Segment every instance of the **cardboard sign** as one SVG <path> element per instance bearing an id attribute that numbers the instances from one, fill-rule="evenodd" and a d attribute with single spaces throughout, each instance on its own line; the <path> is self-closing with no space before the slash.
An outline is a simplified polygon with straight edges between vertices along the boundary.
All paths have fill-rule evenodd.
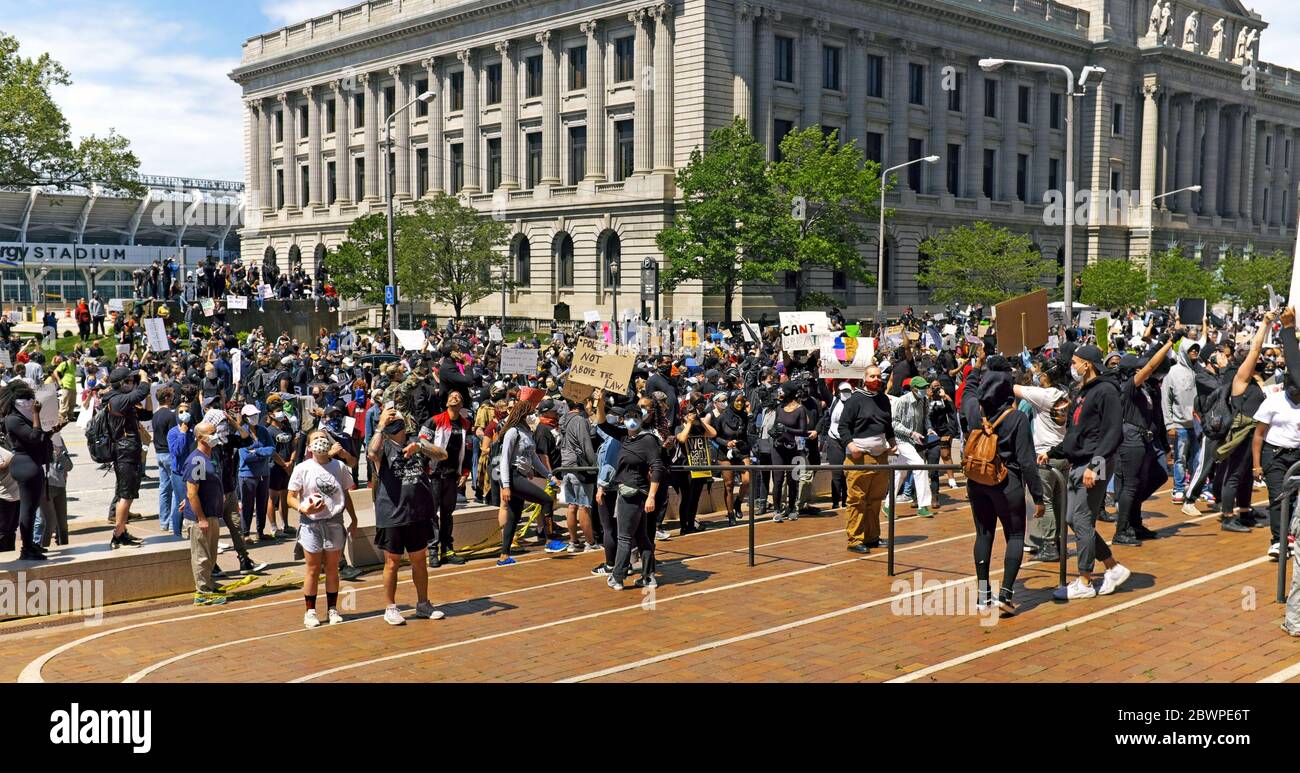
<path id="1" fill-rule="evenodd" d="M 819 348 L 821 339 L 831 334 L 827 312 L 780 312 L 780 331 L 782 339 L 782 346 L 785 351 L 807 351 Z"/>
<path id="2" fill-rule="evenodd" d="M 123 312 L 123 299 L 115 298 L 108 301 L 107 310 L 113 312 Z M 13 320 L 16 322 L 19 320 Z"/>
<path id="3" fill-rule="evenodd" d="M 1191 325 L 1201 325 L 1206 318 L 1207 308 L 1207 303 L 1205 299 L 1179 299 L 1177 303 L 1177 309 L 1179 318 L 1182 324 Z"/>
<path id="4" fill-rule="evenodd" d="M 635 359 L 634 355 L 599 350 L 590 338 L 579 338 L 575 348 L 569 380 L 603 389 L 607 392 L 615 394 L 624 394 L 628 392 Z"/>
<path id="5" fill-rule="evenodd" d="M 215 309 L 215 302 L 210 298 L 204 298 L 199 301 L 204 315 L 210 317 L 214 315 Z"/>
<path id="6" fill-rule="evenodd" d="M 507 348 L 502 350 L 501 354 L 500 373 L 505 374 L 516 374 L 529 375 L 536 374 L 539 350 L 535 349 L 527 349 Z"/>
<path id="7" fill-rule="evenodd" d="M 59 424 L 59 412 L 58 389 L 57 385 L 48 383 L 35 390 L 35 400 L 41 404 L 40 417 L 41 427 L 47 431 Z"/>
<path id="8" fill-rule="evenodd" d="M 1109 319 L 1103 318 L 1095 321 L 1095 333 L 1097 341 L 1097 345 L 1101 350 L 1103 354 L 1109 353 Z"/>
<path id="9" fill-rule="evenodd" d="M 584 312 L 584 321 L 589 324 L 597 324 L 601 322 L 601 316 L 599 310 L 590 310 Z"/>
<path id="10" fill-rule="evenodd" d="M 567 401 L 571 403 L 584 403 L 590 398 L 594 391 L 595 387 L 571 380 L 567 380 L 561 392 L 561 396 Z"/>
<path id="11" fill-rule="evenodd" d="M 822 343 L 820 350 L 820 377 L 830 379 L 863 379 L 867 368 L 874 362 L 875 349 L 874 340 L 870 338 L 848 337 L 840 336 Z"/>
<path id="12" fill-rule="evenodd" d="M 700 340 L 698 332 L 694 331 L 686 331 L 684 334 L 684 346 L 688 348 L 697 348 L 700 344 Z"/>
<path id="13" fill-rule="evenodd" d="M 499 342 L 503 341 L 503 335 L 501 329 L 494 325 L 489 331 L 489 340 L 493 342 Z"/>
<path id="14" fill-rule="evenodd" d="M 170 347 L 166 333 L 164 321 L 159 317 L 149 318 L 144 320 L 144 324 L 148 345 L 151 351 L 156 352 L 162 352 L 169 351 Z"/>
<path id="15" fill-rule="evenodd" d="M 396 330 L 395 334 L 398 340 L 398 344 L 401 349 L 408 351 L 422 352 L 426 346 L 427 338 L 423 330 Z"/>
<path id="16" fill-rule="evenodd" d="M 236 385 L 240 384 L 242 380 L 242 361 L 243 357 L 241 349 L 235 349 L 231 356 L 232 378 Z"/>
<path id="17" fill-rule="evenodd" d="M 244 296 L 228 295 L 226 299 L 226 305 L 229 310 L 247 310 L 248 306 L 248 298 Z"/>
<path id="18" fill-rule="evenodd" d="M 1046 290 L 1041 290 L 1003 302 L 995 307 L 999 323 L 997 329 L 998 349 L 1005 354 L 1019 354 L 1024 348 L 1033 349 L 1045 345 L 1048 339 L 1048 294 Z"/>

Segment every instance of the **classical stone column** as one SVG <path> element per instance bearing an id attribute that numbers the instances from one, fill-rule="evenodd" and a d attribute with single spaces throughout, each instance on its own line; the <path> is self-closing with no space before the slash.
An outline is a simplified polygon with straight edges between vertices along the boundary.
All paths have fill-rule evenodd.
<path id="1" fill-rule="evenodd" d="M 1254 193 L 1256 153 L 1261 151 L 1257 145 L 1258 135 L 1254 110 L 1246 106 L 1243 110 L 1242 120 L 1241 167 L 1242 171 L 1241 190 L 1241 218 L 1248 222 L 1254 222 Z"/>
<path id="2" fill-rule="evenodd" d="M 890 151 L 885 160 L 884 167 L 892 167 L 909 161 L 908 154 L 909 125 L 910 121 L 909 92 L 909 45 L 907 41 L 899 40 L 895 42 L 895 52 L 893 58 L 893 82 L 890 97 L 891 122 L 890 131 Z M 900 169 L 894 189 L 900 191 L 908 188 L 908 175 Z"/>
<path id="3" fill-rule="evenodd" d="M 519 163 L 518 87 L 517 78 L 518 68 L 513 56 L 511 40 L 496 42 L 495 47 L 501 58 L 502 85 L 501 122 L 502 169 L 501 184 L 502 189 L 519 189 L 518 175 Z"/>
<path id="4" fill-rule="evenodd" d="M 394 158 L 393 162 L 394 193 L 397 199 L 411 199 L 411 134 L 410 129 L 411 117 L 409 109 L 393 118 L 393 129 L 392 146 Z M 398 65 L 389 69 L 389 73 L 394 79 L 394 104 L 385 106 L 385 121 L 412 98 L 409 93 L 406 67 Z"/>
<path id="5" fill-rule="evenodd" d="M 1226 175 L 1222 216 L 1233 219 L 1240 217 L 1241 205 L 1242 166 L 1240 162 L 1240 149 L 1242 145 L 1242 116 L 1245 109 L 1240 105 L 1229 105 L 1226 111 L 1226 141 L 1224 145 L 1227 152 Z"/>
<path id="6" fill-rule="evenodd" d="M 1184 95 L 1180 107 L 1180 122 L 1177 170 L 1175 189 L 1185 188 L 1193 184 L 1194 164 L 1195 117 L 1196 99 L 1190 95 Z M 1188 190 L 1176 195 L 1177 202 L 1176 209 L 1179 213 L 1192 214 L 1192 193 Z"/>
<path id="7" fill-rule="evenodd" d="M 248 191 L 256 196 L 254 201 L 249 202 L 249 206 L 255 206 L 260 209 L 265 208 L 264 199 L 265 190 L 262 185 L 261 118 L 258 100 L 247 100 L 245 104 L 248 115 L 248 166 L 246 176 Z"/>
<path id="8" fill-rule="evenodd" d="M 1252 223 L 1256 225 L 1262 225 L 1266 224 L 1264 206 L 1264 192 L 1269 182 L 1266 163 L 1266 138 L 1272 129 L 1272 123 L 1260 119 L 1256 124 L 1254 157 L 1252 213 Z"/>
<path id="9" fill-rule="evenodd" d="M 606 179 L 606 145 L 607 129 L 606 124 L 605 41 L 597 20 L 591 20 L 580 26 L 587 38 L 587 151 L 585 179 L 603 183 Z"/>
<path id="10" fill-rule="evenodd" d="M 272 162 L 274 113 L 265 99 L 258 100 L 258 108 L 261 115 L 258 138 L 260 163 L 258 168 L 259 182 L 261 189 L 261 208 L 269 211 L 275 209 L 273 166 Z"/>
<path id="11" fill-rule="evenodd" d="M 1146 76 L 1142 88 L 1143 100 L 1140 173 L 1139 171 L 1140 204 L 1144 207 L 1150 204 L 1152 199 L 1156 194 L 1156 182 L 1159 141 L 1159 117 L 1158 94 L 1160 90 L 1156 76 Z"/>
<path id="12" fill-rule="evenodd" d="M 654 172 L 672 174 L 675 170 L 673 155 L 674 143 L 674 114 L 673 63 L 674 47 L 669 24 L 673 7 L 671 3 L 665 2 L 652 7 L 651 14 L 655 22 L 654 55 L 654 91 L 653 100 L 654 122 Z"/>
<path id="13" fill-rule="evenodd" d="M 754 24 L 757 9 L 748 2 L 737 3 L 734 25 L 734 42 L 733 115 L 743 118 L 747 123 L 753 123 L 752 102 L 754 71 Z M 590 147 L 590 128 L 588 142 Z"/>
<path id="14" fill-rule="evenodd" d="M 866 32 L 860 29 L 855 29 L 850 32 L 848 51 L 848 92 L 849 98 L 848 113 L 848 140 L 855 140 L 860 151 L 865 149 L 867 129 L 866 113 L 867 91 L 865 54 Z"/>
<path id="15" fill-rule="evenodd" d="M 1166 88 L 1161 99 L 1161 141 L 1159 182 L 1161 195 L 1175 190 L 1175 171 L 1177 163 L 1177 134 L 1180 118 L 1175 109 L 1174 101 L 1176 93 Z M 1168 210 L 1176 203 L 1169 197 L 1160 199 L 1160 208 Z"/>
<path id="16" fill-rule="evenodd" d="M 1292 145 L 1290 174 L 1288 188 L 1289 193 L 1287 206 L 1285 214 L 1286 218 L 1286 224 L 1291 227 L 1296 227 L 1299 203 L 1297 190 L 1300 185 L 1300 128 L 1293 128 L 1291 139 Z"/>
<path id="17" fill-rule="evenodd" d="M 756 140 L 764 147 L 768 161 L 774 158 L 774 144 L 772 140 L 774 40 L 773 23 L 781 18 L 780 12 L 775 12 L 765 8 L 758 18 L 758 51 L 756 69 L 756 107 L 753 130 Z"/>
<path id="18" fill-rule="evenodd" d="M 350 118 L 352 94 L 345 86 L 343 81 L 333 81 L 331 85 L 335 102 L 335 154 L 336 188 L 339 204 L 353 204 L 351 189 L 353 175 L 353 168 L 350 150 L 351 122 Z"/>
<path id="19" fill-rule="evenodd" d="M 380 159 L 379 140 L 378 79 L 369 73 L 363 73 L 356 78 L 358 83 L 364 90 L 364 189 L 364 199 L 372 204 L 380 201 L 379 177 L 382 164 Z"/>
<path id="20" fill-rule="evenodd" d="M 801 43 L 803 58 L 801 95 L 802 99 L 802 129 L 821 124 L 821 115 L 822 70 L 821 63 L 822 39 L 822 22 L 814 18 L 805 19 Z"/>
<path id="21" fill-rule="evenodd" d="M 941 160 L 938 166 L 930 170 L 928 191 L 932 194 L 952 193 L 957 196 L 957 191 L 948 191 L 947 186 L 946 162 L 948 135 L 948 94 L 943 88 L 944 77 L 942 63 L 953 59 L 941 50 L 935 50 L 931 72 L 933 86 L 929 107 L 931 122 L 930 154 L 940 156 Z M 862 109 L 862 103 L 856 103 L 848 109 Z"/>
<path id="22" fill-rule="evenodd" d="M 560 125 L 559 62 L 553 35 L 549 30 L 536 34 L 536 39 L 542 46 L 542 89 L 543 93 L 542 132 L 542 171 L 540 183 L 546 185 L 559 185 L 560 181 L 559 161 L 560 157 Z M 640 65 L 643 61 L 638 59 Z"/>
<path id="23" fill-rule="evenodd" d="M 968 137 L 964 150 L 966 154 L 966 196 L 970 198 L 984 198 L 983 185 L 983 156 L 985 137 L 985 74 L 978 64 L 977 58 L 971 58 L 967 69 L 969 85 L 968 100 Z"/>
<path id="24" fill-rule="evenodd" d="M 1032 153 L 1033 169 L 1033 183 L 1031 189 L 1031 203 L 1042 204 L 1044 197 L 1050 186 L 1050 138 L 1051 82 L 1046 74 L 1038 74 L 1035 78 L 1035 117 L 1033 129 L 1034 148 Z"/>
<path id="25" fill-rule="evenodd" d="M 642 8 L 629 13 L 628 17 L 635 27 L 634 54 L 635 74 L 634 113 L 634 174 L 643 175 L 651 172 L 654 164 L 653 147 L 653 95 L 651 91 L 653 86 L 651 61 L 653 55 L 647 21 L 649 14 L 648 9 Z"/>
<path id="26" fill-rule="evenodd" d="M 278 95 L 284 117 L 282 153 L 282 164 L 284 179 L 284 201 L 286 210 L 295 210 L 299 208 L 298 187 L 299 174 L 296 159 L 297 134 L 296 129 L 296 109 L 290 94 L 284 93 Z"/>
<path id="27" fill-rule="evenodd" d="M 459 52 L 458 57 L 464 66 L 463 83 L 464 94 L 463 141 L 464 184 L 461 192 L 468 194 L 477 194 L 481 189 L 480 147 L 482 142 L 480 134 L 480 117 L 477 61 L 471 48 Z"/>
<path id="28" fill-rule="evenodd" d="M 1220 214 L 1218 203 L 1219 199 L 1220 135 L 1221 112 L 1218 100 L 1207 100 L 1205 107 L 1205 123 L 1204 156 L 1202 160 L 1201 193 L 1201 214 L 1212 217 Z"/>
<path id="29" fill-rule="evenodd" d="M 322 141 L 322 130 L 319 94 L 315 87 L 308 87 L 301 91 L 308 104 L 308 151 L 309 181 L 307 195 L 307 206 L 318 207 L 323 204 L 321 171 L 323 166 L 321 145 Z"/>
<path id="30" fill-rule="evenodd" d="M 1273 149 L 1271 170 L 1270 201 L 1268 216 L 1268 224 L 1273 227 L 1281 226 L 1283 221 L 1282 214 L 1283 210 L 1282 193 L 1287 187 L 1285 164 L 1285 127 L 1275 123 L 1271 128 L 1273 135 Z"/>
<path id="31" fill-rule="evenodd" d="M 445 165 L 444 122 L 445 90 L 439 60 L 435 57 L 424 60 L 421 64 L 426 70 L 430 89 L 434 94 L 434 99 L 429 103 L 427 116 L 428 194 L 440 193 L 445 191 L 444 175 Z"/>
<path id="32" fill-rule="evenodd" d="M 999 165 L 1001 173 L 1001 185 L 1000 198 L 1006 201 L 1018 201 L 1017 178 L 1019 124 L 1018 105 L 1018 78 L 1013 68 L 1009 66 L 1002 69 L 1003 76 L 1001 86 L 1002 107 L 1001 111 L 1002 137 Z"/>

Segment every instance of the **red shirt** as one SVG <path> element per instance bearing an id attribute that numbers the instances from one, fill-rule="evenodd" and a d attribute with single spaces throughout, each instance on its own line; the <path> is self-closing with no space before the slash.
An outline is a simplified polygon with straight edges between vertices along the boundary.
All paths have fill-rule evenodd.
<path id="1" fill-rule="evenodd" d="M 348 411 L 355 421 L 353 433 L 354 438 L 363 438 L 366 428 L 366 413 L 370 406 L 368 400 L 359 403 L 354 400 L 347 404 Z"/>

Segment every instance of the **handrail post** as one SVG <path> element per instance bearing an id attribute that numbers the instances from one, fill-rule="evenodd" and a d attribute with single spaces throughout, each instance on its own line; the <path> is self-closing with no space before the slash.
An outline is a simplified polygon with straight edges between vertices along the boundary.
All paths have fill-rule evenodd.
<path id="1" fill-rule="evenodd" d="M 1292 503 L 1295 493 L 1286 493 L 1281 506 L 1281 514 L 1279 526 L 1279 548 L 1277 582 L 1277 603 L 1285 603 L 1287 595 L 1287 565 L 1289 558 L 1289 537 L 1291 530 L 1291 515 Z M 1290 480 L 1300 473 L 1300 461 L 1289 468 L 1283 481 L 1284 490 Z"/>
<path id="2" fill-rule="evenodd" d="M 1063 501 L 1068 504 L 1068 481 L 1063 473 L 1049 463 L 1049 469 L 1059 482 L 1057 490 L 1059 495 L 1053 498 L 1053 506 L 1057 522 L 1059 565 L 1058 581 L 1060 586 L 1066 586 L 1068 553 L 1067 544 L 1066 506 L 1059 506 Z"/>
<path id="3" fill-rule="evenodd" d="M 886 468 L 885 473 L 888 477 L 888 500 L 889 504 L 888 515 L 887 574 L 891 577 L 895 575 L 895 522 L 896 500 L 896 489 L 894 481 L 894 471 Z"/>
<path id="4" fill-rule="evenodd" d="M 756 482 L 752 474 L 748 490 L 749 509 L 748 528 L 748 563 L 750 567 L 755 567 L 755 544 L 756 522 Z"/>

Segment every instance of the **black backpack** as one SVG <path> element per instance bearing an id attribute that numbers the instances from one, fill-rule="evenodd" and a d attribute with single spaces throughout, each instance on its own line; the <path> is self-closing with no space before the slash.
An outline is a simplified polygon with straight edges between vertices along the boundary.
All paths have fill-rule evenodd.
<path id="1" fill-rule="evenodd" d="M 1234 418 L 1234 412 L 1229 401 L 1231 385 L 1227 384 L 1218 387 L 1206 397 L 1206 408 L 1202 421 L 1203 430 L 1208 438 L 1218 441 L 1226 439 L 1232 429 Z"/>
<path id="2" fill-rule="evenodd" d="M 113 442 L 108 420 L 108 405 L 104 403 L 96 409 L 87 426 L 85 432 L 89 454 L 93 461 L 100 464 L 112 462 L 114 458 L 113 451 Z"/>

